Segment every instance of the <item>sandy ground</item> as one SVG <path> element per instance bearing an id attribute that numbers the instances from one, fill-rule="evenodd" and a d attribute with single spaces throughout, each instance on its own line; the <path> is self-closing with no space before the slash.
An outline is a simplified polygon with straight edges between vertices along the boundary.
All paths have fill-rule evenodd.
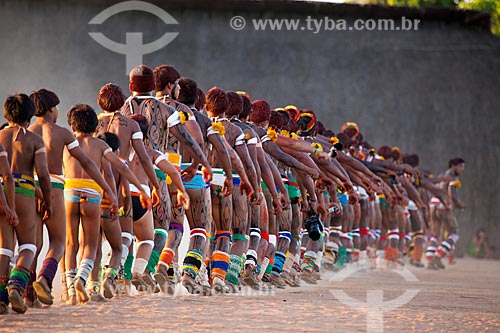
<path id="1" fill-rule="evenodd" d="M 289 288 L 268 293 L 256 293 L 246 288 L 238 295 L 197 296 L 187 295 L 179 287 L 174 297 L 163 294 L 140 295 L 112 299 L 104 303 L 89 303 L 83 306 L 67 306 L 59 301 L 60 290 L 56 290 L 56 302 L 52 307 L 44 309 L 30 309 L 23 315 L 11 313 L 0 317 L 0 332 L 75 332 L 106 331 L 213 331 L 220 330 L 243 331 L 262 331 L 266 330 L 297 331 L 360 332 L 383 330 L 389 332 L 417 331 L 422 332 L 500 332 L 500 261 L 482 261 L 465 258 L 441 271 L 433 271 L 411 267 L 364 269 L 355 266 L 340 272 L 325 271 L 317 285 L 309 285 L 303 282 L 300 288 Z M 383 322 L 376 320 L 367 326 L 367 310 L 359 307 L 352 307 L 338 300 L 344 293 L 357 300 L 365 302 L 369 293 L 379 293 L 388 308 L 390 300 L 400 300 L 409 289 L 417 292 L 416 296 L 399 308 L 383 311 Z M 367 309 L 371 313 L 377 310 L 377 304 L 371 302 Z"/>

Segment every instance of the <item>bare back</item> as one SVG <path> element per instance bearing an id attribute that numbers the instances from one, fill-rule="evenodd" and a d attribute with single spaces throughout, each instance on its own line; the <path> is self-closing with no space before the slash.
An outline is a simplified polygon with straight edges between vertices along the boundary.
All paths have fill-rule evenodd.
<path id="1" fill-rule="evenodd" d="M 35 153 L 44 147 L 43 139 L 38 135 L 22 128 L 17 126 L 15 127 L 8 127 L 1 131 L 0 132 L 0 142 L 4 147 L 8 154 L 9 162 L 11 166 L 11 170 L 13 174 L 23 174 L 33 176 L 35 161 Z"/>
<path id="2" fill-rule="evenodd" d="M 96 165 L 99 170 L 101 169 L 102 158 L 107 150 L 111 148 L 103 141 L 99 139 L 89 136 L 78 136 L 77 139 L 81 148 Z M 91 179 L 91 177 L 86 173 L 77 159 L 72 157 L 67 149 L 64 151 L 65 171 L 64 177 L 68 178 L 78 178 Z"/>
<path id="3" fill-rule="evenodd" d="M 120 157 L 127 159 L 130 153 L 132 146 L 131 141 L 135 133 L 141 133 L 139 126 L 136 121 L 126 117 L 118 111 L 114 113 L 106 113 L 99 115 L 99 120 L 98 125 L 96 129 L 95 134 L 97 136 L 106 132 L 110 132 L 118 136 L 120 143 Z"/>
<path id="4" fill-rule="evenodd" d="M 47 121 L 38 121 L 29 127 L 30 131 L 41 136 L 46 147 L 46 154 L 49 173 L 59 175 L 63 174 L 63 154 L 65 146 L 70 144 L 76 140 L 73 134 L 69 130 L 58 125 Z"/>
<path id="5" fill-rule="evenodd" d="M 148 121 L 149 126 L 145 143 L 145 145 L 153 149 L 164 152 L 166 150 L 168 142 L 168 117 L 175 112 L 175 109 L 157 100 L 152 96 L 133 96 L 128 98 L 121 110 L 122 114 L 127 117 L 133 114 L 139 114 L 145 116 Z"/>

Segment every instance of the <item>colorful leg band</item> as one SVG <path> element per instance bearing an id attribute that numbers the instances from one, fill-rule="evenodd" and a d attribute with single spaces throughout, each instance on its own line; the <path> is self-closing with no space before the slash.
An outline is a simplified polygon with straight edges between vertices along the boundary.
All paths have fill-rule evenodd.
<path id="1" fill-rule="evenodd" d="M 29 270 L 27 270 L 24 268 L 19 267 L 19 268 L 16 267 L 11 271 L 10 278 L 8 282 L 8 286 L 16 286 L 18 287 L 25 288 L 29 280 L 30 274 Z"/>
<path id="2" fill-rule="evenodd" d="M 272 273 L 272 269 L 274 264 L 274 258 L 269 258 L 269 263 L 266 268 L 265 272 L 266 274 L 270 274 Z"/>
<path id="3" fill-rule="evenodd" d="M 203 258 L 202 252 L 198 250 L 191 250 L 187 252 L 187 253 L 183 263 L 183 272 L 188 274 L 194 279 L 196 278 L 199 272 L 199 270 L 202 264 Z"/>
<path id="4" fill-rule="evenodd" d="M 4 276 L 0 276 L 0 302 L 4 302 L 7 306 L 9 303 L 7 287 L 9 279 L 9 276 L 5 275 Z"/>
<path id="5" fill-rule="evenodd" d="M 245 265 L 249 265 L 252 267 L 254 267 L 256 265 L 257 261 L 257 253 L 255 250 L 249 249 L 246 254 L 246 256 Z"/>
<path id="6" fill-rule="evenodd" d="M 43 262 L 42 268 L 41 269 L 39 273 L 39 276 L 43 276 L 46 280 L 50 288 L 52 289 L 52 283 L 58 268 L 58 261 L 53 258 L 46 258 Z"/>
<path id="7" fill-rule="evenodd" d="M 369 232 L 368 228 L 360 228 L 359 231 L 361 236 L 368 236 Z"/>
<path id="8" fill-rule="evenodd" d="M 259 228 L 250 228 L 250 237 L 256 237 L 260 239 L 261 237 L 261 232 Z"/>
<path id="9" fill-rule="evenodd" d="M 399 229 L 397 228 L 395 229 L 389 230 L 388 234 L 387 235 L 388 239 L 391 240 L 389 239 L 394 239 L 399 240 L 400 236 L 399 235 Z"/>
<path id="10" fill-rule="evenodd" d="M 225 279 L 230 282 L 235 284 L 239 284 L 239 277 L 241 270 L 242 260 L 240 256 L 231 253 L 230 258 L 230 263 Z"/>
<path id="11" fill-rule="evenodd" d="M 220 238 L 225 238 L 229 239 L 230 242 L 231 240 L 231 232 L 228 230 L 220 230 L 216 232 L 214 240 L 215 242 Z"/>
<path id="12" fill-rule="evenodd" d="M 129 254 L 126 259 L 124 266 L 124 279 L 127 280 L 132 280 L 132 268 L 134 260 L 134 256 L 131 254 Z"/>
<path id="13" fill-rule="evenodd" d="M 285 262 L 286 258 L 286 254 L 282 252 L 276 252 L 274 258 L 274 264 L 272 270 L 272 274 L 277 276 L 281 276 L 280 275 L 283 270 L 283 266 Z"/>
<path id="14" fill-rule="evenodd" d="M 110 267 L 105 270 L 104 277 L 109 277 L 113 279 L 117 278 L 118 272 L 115 268 Z"/>
<path id="15" fill-rule="evenodd" d="M 230 261 L 230 257 L 227 253 L 220 251 L 215 251 L 212 255 L 211 270 L 211 277 L 213 278 L 217 277 L 223 280 L 225 279 L 227 272 L 229 268 Z"/>
<path id="16" fill-rule="evenodd" d="M 261 232 L 261 237 L 269 242 L 269 233 L 267 232 Z"/>
<path id="17" fill-rule="evenodd" d="M 278 234 L 278 238 L 285 238 L 289 240 L 287 241 L 291 241 L 292 236 L 291 232 L 287 231 L 280 231 Z"/>
<path id="18" fill-rule="evenodd" d="M 169 230 L 176 230 L 180 232 L 181 233 L 183 233 L 184 230 L 183 225 L 175 222 L 171 222 L 169 226 Z"/>
<path id="19" fill-rule="evenodd" d="M 307 251 L 304 255 L 303 261 L 302 261 L 301 265 L 301 269 L 307 272 L 312 272 L 314 268 L 317 255 L 314 251 Z"/>
<path id="20" fill-rule="evenodd" d="M 238 241 L 246 242 L 247 241 L 245 235 L 241 234 L 235 234 L 232 236 L 232 240 L 233 242 Z"/>
<path id="21" fill-rule="evenodd" d="M 160 253 L 154 249 L 152 251 L 146 267 L 147 270 L 153 274 L 156 270 L 155 269 L 156 265 L 157 265 L 160 258 Z"/>
<path id="22" fill-rule="evenodd" d="M 196 229 L 192 229 L 190 233 L 190 238 L 197 236 L 202 237 L 206 242 L 207 237 L 207 233 L 205 229 L 203 228 L 194 228 Z"/>
<path id="23" fill-rule="evenodd" d="M 175 253 L 172 249 L 168 248 L 164 248 L 161 253 L 159 261 L 160 264 L 169 265 L 172 263 L 175 255 Z"/>

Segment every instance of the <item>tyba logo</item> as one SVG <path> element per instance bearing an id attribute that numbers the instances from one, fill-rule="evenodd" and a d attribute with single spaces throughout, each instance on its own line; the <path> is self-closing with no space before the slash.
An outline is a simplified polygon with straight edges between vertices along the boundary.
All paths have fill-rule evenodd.
<path id="1" fill-rule="evenodd" d="M 126 32 L 125 44 L 119 43 L 110 39 L 100 32 L 89 32 L 89 35 L 98 43 L 104 47 L 112 51 L 126 56 L 126 76 L 133 67 L 142 64 L 142 56 L 159 50 L 167 45 L 177 37 L 178 32 L 166 32 L 158 39 L 152 42 L 145 44 L 143 42 L 143 32 Z M 89 24 L 95 25 L 100 24 L 116 14 L 129 11 L 141 11 L 150 13 L 160 18 L 166 24 L 179 24 L 168 12 L 155 5 L 141 1 L 126 1 L 114 5 L 105 9 L 89 21 Z"/>

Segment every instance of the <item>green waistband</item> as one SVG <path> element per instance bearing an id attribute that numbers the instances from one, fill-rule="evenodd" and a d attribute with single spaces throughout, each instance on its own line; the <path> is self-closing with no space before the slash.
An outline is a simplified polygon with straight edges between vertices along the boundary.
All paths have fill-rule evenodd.
<path id="1" fill-rule="evenodd" d="M 166 178 L 166 173 L 159 169 L 155 169 L 155 173 L 157 177 L 160 180 L 164 180 L 165 182 Z"/>
<path id="2" fill-rule="evenodd" d="M 35 191 L 31 189 L 21 188 L 23 187 L 17 187 L 16 185 L 15 189 L 15 193 L 17 193 L 27 197 L 34 197 L 35 195 Z"/>
<path id="3" fill-rule="evenodd" d="M 51 182 L 51 188 L 56 189 L 63 189 L 64 191 L 64 184 L 53 182 Z M 35 182 L 37 187 L 40 187 L 40 184 L 38 180 L 36 181 Z"/>

